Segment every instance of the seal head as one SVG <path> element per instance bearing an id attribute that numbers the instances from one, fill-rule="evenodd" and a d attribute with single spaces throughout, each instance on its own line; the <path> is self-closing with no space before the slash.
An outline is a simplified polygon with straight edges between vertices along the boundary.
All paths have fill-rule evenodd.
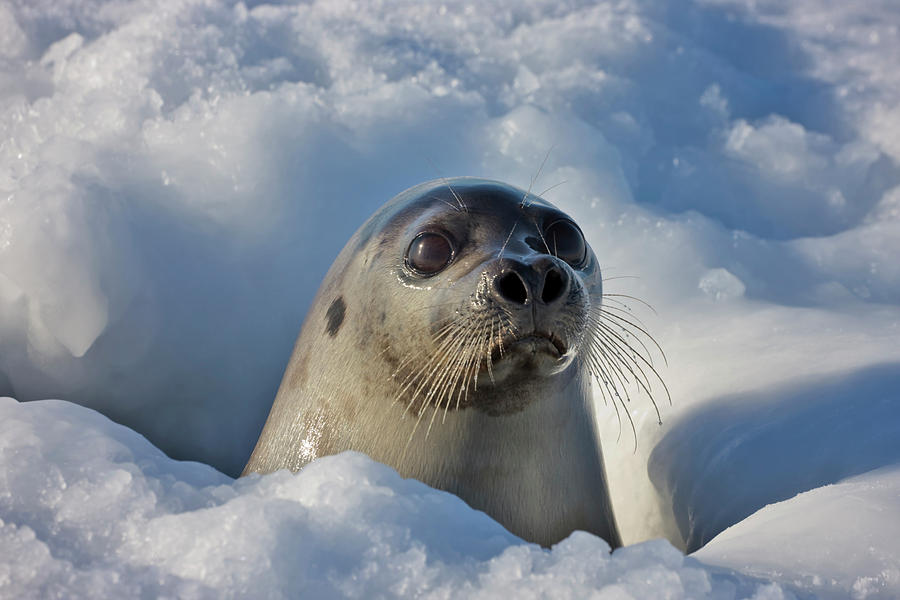
<path id="1" fill-rule="evenodd" d="M 500 182 L 470 178 L 428 182 L 403 192 L 380 209 L 353 236 L 330 269 L 307 316 L 268 419 L 244 473 L 300 468 L 317 457 L 353 449 L 396 468 L 401 474 L 454 493 L 527 540 L 550 546 L 577 529 L 593 532 L 615 546 L 620 542 L 611 511 L 589 382 L 599 359 L 592 349 L 603 286 L 595 256 L 575 221 L 545 200 Z"/>

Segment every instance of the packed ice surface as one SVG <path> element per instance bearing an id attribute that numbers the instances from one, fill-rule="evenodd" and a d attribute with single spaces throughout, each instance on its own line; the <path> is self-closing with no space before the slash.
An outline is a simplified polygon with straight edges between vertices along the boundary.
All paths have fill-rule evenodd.
<path id="1" fill-rule="evenodd" d="M 667 353 L 668 365 L 655 358 L 674 402 L 655 390 L 664 425 L 645 396 L 631 400 L 637 450 L 626 420 L 621 431 L 611 406 L 602 410 L 605 453 L 619 525 L 628 543 L 664 536 L 707 557 L 728 555 L 797 592 L 876 597 L 900 596 L 896 575 L 874 568 L 900 556 L 896 543 L 878 533 L 879 520 L 898 519 L 897 485 L 900 370 L 900 147 L 900 8 L 891 0 L 856 3 L 836 1 L 517 2 L 243 3 L 190 0 L 9 0 L 0 4 L 0 392 L 24 400 L 59 398 L 95 409 L 138 432 L 175 458 L 205 462 L 232 476 L 239 472 L 261 428 L 306 309 L 326 268 L 356 227 L 383 202 L 411 184 L 464 173 L 532 185 L 577 219 L 601 262 L 608 292 L 639 297 L 657 310 L 627 301 Z M 151 505 L 103 500 L 116 490 L 141 496 L 139 477 L 127 484 L 118 467 L 97 467 L 98 484 L 75 486 L 83 498 L 59 512 L 3 513 L 5 567 L 0 582 L 49 574 L 48 586 L 141 585 L 142 576 L 116 543 L 144 534 Z M 720 532 L 761 522 L 758 510 L 791 512 L 822 501 L 824 520 L 799 529 L 789 545 L 761 524 L 742 555 Z M 170 486 L 201 502 L 213 480 L 237 495 L 278 483 L 240 482 L 157 458 Z M 70 460 L 91 460 L 89 448 L 39 456 L 4 455 L 3 472 L 57 473 Z M 842 490 L 871 504 L 860 537 L 826 537 L 838 515 L 826 507 L 855 506 Z M 16 480 L 3 497 L 34 507 L 50 501 L 60 486 Z M 50 413 L 27 439 L 30 448 L 53 448 L 75 434 Z M 378 466 L 349 467 L 338 460 L 320 468 L 349 479 Z M 222 589 L 178 574 L 181 595 Z M 179 560 L 180 549 L 160 544 L 155 565 Z M 354 554 L 338 560 L 345 573 L 373 564 Z M 777 543 L 785 563 L 782 579 L 766 561 Z M 523 551 L 540 565 L 563 556 L 533 549 Z M 249 551 L 227 562 L 236 572 L 257 558 Z M 802 548 L 821 548 L 848 560 L 817 559 Z M 483 561 L 475 542 L 463 552 Z M 4 449 L 27 442 L 3 437 Z"/>

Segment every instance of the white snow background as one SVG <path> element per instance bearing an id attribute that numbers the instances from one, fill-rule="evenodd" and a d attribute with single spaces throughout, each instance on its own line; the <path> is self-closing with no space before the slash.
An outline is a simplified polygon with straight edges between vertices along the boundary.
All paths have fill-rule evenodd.
<path id="1" fill-rule="evenodd" d="M 321 2 L 272 4 L 179 0 L 1 0 L 0 5 L 0 394 L 18 398 L 0 400 L 0 597 L 55 597 L 900 598 L 900 6 L 892 0 L 700 1 Z M 579 532 L 549 551 L 523 542 L 459 501 L 354 453 L 325 458 L 294 475 L 285 472 L 234 480 L 260 431 L 306 309 L 332 258 L 371 212 L 405 187 L 442 176 L 478 174 L 527 188 L 547 156 L 534 188 L 578 220 L 603 265 L 609 292 L 637 296 L 656 308 L 630 305 L 665 349 L 669 366 L 659 365 L 674 399 L 660 428 L 647 398 L 632 400 L 638 445 L 604 408 L 604 446 L 617 518 L 628 546 L 609 555 L 603 541 Z"/>

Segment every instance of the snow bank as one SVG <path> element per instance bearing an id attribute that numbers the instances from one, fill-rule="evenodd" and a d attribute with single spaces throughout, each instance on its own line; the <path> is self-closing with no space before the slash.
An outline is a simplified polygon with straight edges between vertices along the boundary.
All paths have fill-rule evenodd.
<path id="1" fill-rule="evenodd" d="M 871 598 L 897 598 L 900 594 L 900 544 L 900 467 L 893 466 L 801 494 L 787 502 L 767 506 L 749 518 L 730 528 L 693 555 L 706 563 L 737 568 L 744 572 L 813 593 L 817 598 L 852 599 Z"/>
<path id="2" fill-rule="evenodd" d="M 750 597 L 773 600 L 792 597 L 777 586 L 701 565 L 660 539 L 610 553 L 605 541 L 585 533 L 577 533 L 548 551 L 517 539 L 482 513 L 470 509 L 457 497 L 399 477 L 394 471 L 356 452 L 318 460 L 296 475 L 284 471 L 234 481 L 203 464 L 173 462 L 137 434 L 88 409 L 60 401 L 17 402 L 7 398 L 0 403 L 0 596 L 21 598 L 61 596 L 78 598 L 163 596 L 185 598 L 262 597 L 368 598 L 377 597 L 459 598 L 723 598 Z"/>
<path id="3" fill-rule="evenodd" d="M 891 363 L 833 376 L 720 399 L 691 411 L 668 431 L 650 456 L 650 475 L 672 500 L 680 530 L 689 550 L 696 550 L 726 528 L 771 503 L 791 498 L 799 493 L 890 465 L 900 465 L 900 422 L 896 392 L 900 387 L 900 366 Z M 900 495 L 893 506 L 884 507 L 900 516 Z"/>

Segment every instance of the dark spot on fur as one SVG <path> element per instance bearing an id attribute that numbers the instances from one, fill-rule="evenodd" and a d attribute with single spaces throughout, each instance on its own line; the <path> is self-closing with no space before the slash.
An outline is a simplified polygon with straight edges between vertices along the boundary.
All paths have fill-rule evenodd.
<path id="1" fill-rule="evenodd" d="M 345 314 L 346 306 L 341 296 L 340 296 L 332 302 L 327 311 L 326 316 L 327 321 L 326 328 L 327 333 L 333 338 L 338 332 L 343 322 Z"/>

